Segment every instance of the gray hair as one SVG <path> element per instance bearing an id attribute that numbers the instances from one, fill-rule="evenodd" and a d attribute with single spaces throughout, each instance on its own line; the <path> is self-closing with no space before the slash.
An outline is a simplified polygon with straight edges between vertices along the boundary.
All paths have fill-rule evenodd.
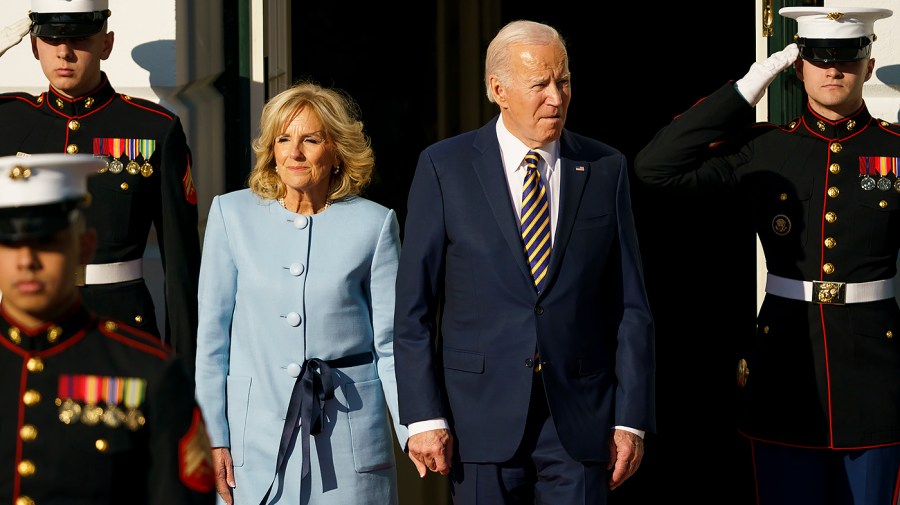
<path id="1" fill-rule="evenodd" d="M 568 68 L 568 57 L 565 42 L 556 29 L 548 25 L 528 20 L 516 20 L 505 25 L 497 34 L 490 43 L 486 51 L 485 68 L 485 73 L 484 77 L 487 97 L 490 102 L 494 103 L 490 82 L 490 76 L 494 75 L 505 85 L 509 85 L 511 77 L 509 47 L 516 44 L 526 44 L 543 45 L 558 44 L 561 48 L 565 57 L 565 63 Z"/>

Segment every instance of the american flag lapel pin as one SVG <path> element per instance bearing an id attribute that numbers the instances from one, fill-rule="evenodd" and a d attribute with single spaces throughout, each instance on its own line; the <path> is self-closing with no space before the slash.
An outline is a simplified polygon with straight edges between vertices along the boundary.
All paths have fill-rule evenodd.
<path id="1" fill-rule="evenodd" d="M 582 172 L 586 171 L 585 170 L 585 168 L 583 165 L 579 165 L 575 167 L 575 171 Z"/>

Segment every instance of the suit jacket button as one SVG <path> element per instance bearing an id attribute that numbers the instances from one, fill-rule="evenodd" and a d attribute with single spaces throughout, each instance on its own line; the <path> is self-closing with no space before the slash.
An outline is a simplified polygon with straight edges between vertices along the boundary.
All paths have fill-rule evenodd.
<path id="1" fill-rule="evenodd" d="M 286 318 L 289 325 L 294 327 L 299 326 L 301 322 L 301 318 L 299 314 L 295 312 L 290 312 L 292 313 L 287 314 Z"/>
<path id="2" fill-rule="evenodd" d="M 534 310 L 535 314 L 540 315 L 544 314 L 544 310 L 542 306 L 536 306 Z"/>
<path id="3" fill-rule="evenodd" d="M 531 358 L 527 358 L 524 363 L 526 367 L 530 368 L 533 367 L 534 363 L 533 359 Z"/>

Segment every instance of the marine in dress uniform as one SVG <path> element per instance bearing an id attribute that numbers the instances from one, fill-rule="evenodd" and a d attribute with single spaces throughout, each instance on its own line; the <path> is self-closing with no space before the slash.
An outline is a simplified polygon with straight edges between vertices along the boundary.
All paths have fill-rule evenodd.
<path id="1" fill-rule="evenodd" d="M 745 198 L 765 254 L 768 273 L 765 299 L 758 315 L 755 337 L 744 345 L 737 376 L 741 402 L 740 431 L 752 441 L 760 503 L 896 504 L 900 480 L 900 314 L 893 290 L 900 240 L 900 126 L 871 116 L 862 99 L 862 84 L 872 72 L 870 57 L 874 21 L 892 15 L 888 9 L 800 7 L 781 9 L 780 14 L 798 20 L 796 44 L 755 65 L 744 79 L 724 85 L 665 126 L 635 159 L 638 179 L 649 186 L 695 193 L 733 191 Z M 815 66 L 834 88 L 858 86 L 845 103 L 860 105 L 831 120 L 816 110 L 812 97 L 800 116 L 785 125 L 753 122 L 753 107 L 776 74 L 793 63 L 800 77 L 802 65 Z M 855 72 L 857 81 L 841 72 Z M 820 91 L 806 89 L 814 99 Z"/>
<path id="2" fill-rule="evenodd" d="M 68 61 L 43 61 L 57 56 L 40 56 L 50 83 L 48 90 L 36 97 L 26 93 L 0 93 L 0 155 L 48 153 L 88 153 L 106 159 L 100 175 L 89 182 L 94 204 L 87 210 L 89 224 L 98 231 L 99 240 L 94 263 L 78 268 L 84 302 L 97 313 L 124 321 L 144 331 L 160 335 L 153 300 L 143 277 L 142 261 L 152 224 L 155 228 L 165 273 L 165 333 L 169 343 L 192 371 L 196 349 L 197 305 L 196 295 L 200 256 L 196 194 L 191 175 L 191 155 L 179 117 L 153 102 L 117 93 L 99 66 L 103 55 L 94 55 L 95 68 L 85 71 L 97 79 L 95 87 L 73 97 L 54 86 L 55 68 L 73 65 Z M 65 44 L 103 32 L 110 13 L 107 0 L 33 0 L 30 14 L 32 45 L 38 58 L 37 43 Z"/>
<path id="3" fill-rule="evenodd" d="M 125 323 L 97 316 L 82 305 L 70 265 L 76 265 L 79 245 L 85 251 L 86 230 L 81 212 L 88 201 L 86 179 L 105 163 L 89 155 L 42 154 L 26 158 L 0 157 L 0 285 L 5 293 L 0 303 L 0 403 L 4 406 L 0 421 L 0 502 L 13 505 L 90 504 L 212 504 L 214 499 L 210 450 L 204 422 L 193 397 L 192 382 L 177 358 L 158 338 Z"/>

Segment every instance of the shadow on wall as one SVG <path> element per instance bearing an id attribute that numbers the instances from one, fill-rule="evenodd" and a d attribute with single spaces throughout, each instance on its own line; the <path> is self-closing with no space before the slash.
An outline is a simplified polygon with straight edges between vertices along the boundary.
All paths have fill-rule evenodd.
<path id="1" fill-rule="evenodd" d="M 893 65 L 888 65 L 876 68 L 875 75 L 881 82 L 893 89 L 900 91 L 900 64 Z M 891 120 L 894 122 L 900 122 L 900 108 L 898 108 L 897 116 Z"/>
<path id="2" fill-rule="evenodd" d="M 172 39 L 162 39 L 138 45 L 133 48 L 131 55 L 135 63 L 149 72 L 149 82 L 151 87 L 171 87 L 175 82 L 175 69 L 176 41 Z"/>

